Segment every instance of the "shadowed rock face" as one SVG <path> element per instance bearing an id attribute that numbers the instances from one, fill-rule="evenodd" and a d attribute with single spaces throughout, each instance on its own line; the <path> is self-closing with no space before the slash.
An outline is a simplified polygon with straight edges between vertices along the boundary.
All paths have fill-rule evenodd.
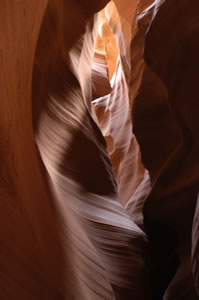
<path id="1" fill-rule="evenodd" d="M 150 248 L 154 270 L 154 288 L 153 297 L 163 297 L 166 280 L 162 273 L 164 269 L 172 279 L 172 274 L 177 266 L 177 260 L 180 259 L 180 264 L 174 277 L 163 299 L 197 299 L 192 276 L 191 261 L 191 230 L 198 188 L 198 165 L 197 118 L 196 89 L 197 83 L 194 78 L 197 78 L 196 71 L 197 60 L 194 55 L 197 51 L 196 37 L 198 4 L 196 0 L 192 5 L 187 1 L 176 2 L 167 0 L 168 1 L 155 1 L 153 5 L 138 17 L 138 24 L 140 24 L 140 32 L 148 30 L 145 40 L 145 59 L 147 66 L 142 60 L 142 71 L 141 83 L 135 99 L 133 113 L 134 131 L 140 145 L 144 164 L 149 170 L 153 185 L 151 191 L 144 204 L 144 213 L 145 227 L 148 234 Z M 136 47 L 136 43 L 140 43 L 140 37 L 138 33 L 133 40 L 132 47 Z M 136 77 L 131 75 L 132 93 L 136 93 L 133 88 L 136 84 Z M 162 286 L 162 291 L 158 292 L 157 285 Z M 137 57 L 133 56 L 132 51 L 133 62 L 137 61 Z M 193 238 L 194 249 L 198 248 Z M 197 228 L 197 216 L 195 218 L 195 228 Z M 164 234 L 164 243 L 160 239 Z M 193 234 L 196 240 L 196 229 Z M 197 261 L 194 254 L 195 267 Z M 141 34 L 143 42 L 145 37 Z M 150 24 L 149 29 L 145 24 Z"/>
<path id="2" fill-rule="evenodd" d="M 198 188 L 198 114 L 197 103 L 198 41 L 197 37 L 199 3 L 195 0 L 191 1 L 155 0 L 130 1 L 86 0 L 43 0 L 36 4 L 29 0 L 7 1 L 0 3 L 0 61 L 1 65 L 0 84 L 0 153 L 2 161 L 0 172 L 0 300 L 28 299 L 127 300 L 174 300 L 178 299 L 193 300 L 198 299 L 199 289 L 198 276 L 198 203 L 196 207 Z"/>
<path id="3" fill-rule="evenodd" d="M 199 293 L 199 265 L 198 254 L 199 240 L 198 242 L 199 236 L 198 234 L 199 230 L 199 222 L 198 218 L 199 212 L 198 213 L 199 207 L 199 202 L 197 197 L 197 204 L 195 212 L 195 218 L 194 216 L 192 235 L 192 265 L 194 281 L 195 287 L 197 291 L 198 295 Z"/>

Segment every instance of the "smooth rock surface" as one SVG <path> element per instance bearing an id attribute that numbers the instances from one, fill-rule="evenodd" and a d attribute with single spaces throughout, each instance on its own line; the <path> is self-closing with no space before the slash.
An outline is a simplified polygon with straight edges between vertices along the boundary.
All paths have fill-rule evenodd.
<path id="1" fill-rule="evenodd" d="M 145 39 L 145 60 L 148 66 L 143 77 L 145 83 L 150 75 L 149 84 L 153 77 L 161 81 L 169 95 L 161 98 L 161 94 L 156 99 L 164 100 L 164 108 L 161 112 L 166 113 L 166 105 L 168 106 L 167 115 L 163 115 L 161 121 L 156 117 L 159 135 L 156 145 L 161 151 L 156 152 L 156 158 L 146 150 L 147 146 L 141 133 L 141 124 L 138 130 L 141 149 L 145 166 L 150 163 L 151 176 L 153 184 L 151 193 L 147 198 L 144 205 L 144 218 L 145 226 L 149 239 L 152 255 L 157 252 L 154 263 L 157 267 L 156 271 L 170 268 L 170 277 L 176 264 L 177 272 L 165 295 L 165 299 L 197 299 L 192 276 L 191 263 L 191 231 L 198 189 L 198 144 L 197 137 L 198 117 L 196 83 L 198 68 L 197 63 L 197 21 L 198 1 L 193 1 L 191 5 L 188 1 L 175 2 L 171 0 L 165 1 L 155 1 L 152 20 Z M 137 96 L 135 104 L 139 105 L 138 100 L 143 99 L 143 109 L 147 108 L 146 97 L 141 94 Z M 159 142 L 161 134 L 167 137 L 168 142 L 165 146 L 166 151 Z M 156 242 L 157 237 L 161 238 L 164 233 L 164 249 L 160 241 Z M 180 260 L 177 268 L 177 256 Z M 164 266 L 163 261 L 167 261 L 167 266 Z M 156 85 L 155 91 L 159 90 Z M 142 131 L 146 133 L 145 127 Z M 170 249 L 166 250 L 169 245 Z"/>

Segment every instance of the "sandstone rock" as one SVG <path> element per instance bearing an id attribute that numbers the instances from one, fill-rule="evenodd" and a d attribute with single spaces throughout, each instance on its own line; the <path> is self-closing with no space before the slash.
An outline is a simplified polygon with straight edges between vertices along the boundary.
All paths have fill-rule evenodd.
<path id="1" fill-rule="evenodd" d="M 0 5 L 0 26 L 1 30 L 0 47 L 0 62 L 1 66 L 0 83 L 1 106 L 0 113 L 1 168 L 0 175 L 0 193 L 1 197 L 0 226 L 1 230 L 0 239 L 0 299 L 54 299 L 60 296 L 55 287 L 54 281 L 62 281 L 62 251 L 57 228 L 57 222 L 52 206 L 52 198 L 46 180 L 46 176 L 34 142 L 32 126 L 31 95 L 31 85 L 33 64 L 36 44 L 44 12 L 48 1 L 35 2 L 31 1 L 3 1 Z"/>
<path id="2" fill-rule="evenodd" d="M 126 299 L 137 298 L 144 299 L 148 289 L 143 289 L 143 283 L 146 287 L 145 259 L 146 255 L 146 236 L 138 227 L 127 214 L 122 207 L 117 196 L 117 189 L 115 179 L 103 136 L 92 116 L 91 98 L 91 73 L 97 30 L 97 16 L 86 18 L 84 31 L 81 22 L 79 30 L 76 23 L 76 41 L 69 47 L 62 42 L 70 29 L 64 22 L 58 29 L 59 40 L 54 40 L 49 35 L 49 41 L 56 43 L 57 55 L 54 66 L 51 70 L 52 74 L 42 73 L 40 79 L 37 68 L 43 70 L 43 64 L 42 53 L 44 40 L 41 35 L 37 49 L 36 60 L 37 64 L 34 76 L 34 94 L 33 103 L 42 97 L 44 105 L 40 106 L 40 118 L 35 118 L 36 140 L 41 156 L 49 176 L 57 214 L 60 221 L 59 231 L 62 241 L 63 251 L 73 267 L 72 272 L 76 286 L 66 284 L 65 287 L 58 286 L 64 299 L 71 297 L 78 299 Z M 46 14 L 42 35 L 47 36 L 44 31 L 48 29 L 48 18 Z M 41 79 L 45 83 L 46 89 L 45 93 L 38 88 Z M 65 268 L 64 279 L 66 283 L 72 275 Z M 64 12 L 69 4 L 64 2 Z M 76 11 L 74 5 L 74 16 Z"/>
<path id="3" fill-rule="evenodd" d="M 194 279 L 194 283 L 198 294 L 199 296 L 199 264 L 198 255 L 199 239 L 198 241 L 199 235 L 198 236 L 199 228 L 199 222 L 198 218 L 199 214 L 198 212 L 199 208 L 199 202 L 197 199 L 197 204 L 195 212 L 195 216 L 194 218 L 192 236 L 192 267 Z"/>
<path id="4" fill-rule="evenodd" d="M 95 50 L 94 58 L 92 66 L 92 79 L 91 77 L 92 85 L 92 100 L 99 98 L 108 94 L 110 94 L 112 88 L 111 87 L 108 74 L 108 69 L 107 65 L 105 52 L 102 52 L 98 50 Z"/>
<path id="5" fill-rule="evenodd" d="M 145 171 L 140 161 L 140 154 L 136 139 L 132 133 L 132 125 L 130 111 L 129 91 L 127 82 L 128 74 L 128 65 L 125 60 L 126 56 L 126 52 L 123 51 L 124 47 L 124 40 L 120 25 L 119 16 L 115 7 L 112 2 L 108 7 L 106 12 L 108 20 L 107 26 L 110 26 L 117 42 L 117 44 L 119 55 L 116 68 L 115 73 L 111 81 L 112 89 L 111 93 L 94 101 L 94 104 L 100 127 L 105 137 L 109 154 L 110 155 L 117 182 L 120 200 L 124 205 L 131 199 L 135 191 L 143 178 Z M 112 46 L 106 47 L 107 43 L 111 43 L 115 43 L 113 38 L 109 37 L 108 42 L 106 39 L 106 31 L 103 36 L 107 57 L 111 52 Z"/>
<path id="6" fill-rule="evenodd" d="M 168 91 L 168 104 L 171 115 L 170 120 L 177 125 L 175 133 L 177 138 L 169 138 L 169 143 L 173 140 L 168 157 L 164 156 L 164 159 L 159 166 L 159 170 L 153 177 L 153 185 L 152 190 L 144 205 L 144 215 L 146 228 L 149 236 L 149 242 L 156 230 L 158 231 L 157 236 L 161 236 L 162 232 L 161 226 L 167 228 L 167 234 L 165 231 L 165 237 L 167 240 L 167 245 L 172 245 L 172 235 L 176 235 L 175 239 L 177 244 L 173 243 L 173 256 L 177 246 L 178 254 L 181 259 L 177 273 L 168 289 L 165 299 L 176 299 L 177 296 L 181 299 L 197 299 L 191 274 L 190 259 L 190 249 L 187 253 L 186 250 L 191 248 L 191 230 L 198 188 L 198 164 L 197 117 L 198 112 L 196 103 L 197 99 L 196 87 L 197 85 L 193 78 L 197 78 L 197 56 L 196 54 L 198 47 L 196 40 L 198 26 L 197 21 L 198 2 L 194 1 L 191 6 L 188 1 L 175 2 L 168 0 L 166 1 L 156 1 L 151 24 L 146 36 L 145 45 L 145 59 L 148 65 L 151 69 L 162 82 Z M 174 127 L 169 120 L 170 133 Z M 159 258 L 163 260 L 169 259 L 168 254 L 165 253 L 165 258 Z M 172 261 L 170 256 L 170 266 L 175 265 Z M 190 263 L 185 265 L 185 259 Z M 184 256 L 181 254 L 188 253 Z"/>

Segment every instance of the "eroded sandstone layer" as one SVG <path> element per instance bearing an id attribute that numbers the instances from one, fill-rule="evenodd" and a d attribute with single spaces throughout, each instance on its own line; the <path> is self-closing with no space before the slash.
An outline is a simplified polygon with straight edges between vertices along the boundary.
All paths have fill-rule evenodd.
<path id="1" fill-rule="evenodd" d="M 42 0 L 37 2 L 29 0 L 9 0 L 0 2 L 0 63 L 1 67 L 0 82 L 0 150 L 1 156 L 0 181 L 0 300 L 28 299 L 103 300 L 117 299 L 122 300 L 196 300 L 199 294 L 198 251 L 199 247 L 198 226 L 198 137 L 197 79 L 198 65 L 198 19 L 199 5 L 197 0 L 135 0 L 98 0 Z"/>

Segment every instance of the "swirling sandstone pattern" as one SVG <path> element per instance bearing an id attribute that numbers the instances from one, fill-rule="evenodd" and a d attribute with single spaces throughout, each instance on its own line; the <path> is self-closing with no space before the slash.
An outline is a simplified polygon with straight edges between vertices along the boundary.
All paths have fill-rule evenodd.
<path id="1" fill-rule="evenodd" d="M 4 37 L 1 41 L 1 60 L 2 64 L 1 87 L 1 139 L 3 146 L 1 151 L 4 162 L 1 174 L 1 268 L 0 272 L 1 280 L 0 299 L 112 299 L 124 297 L 143 297 L 142 280 L 144 268 L 145 235 L 126 215 L 117 198 L 114 178 L 102 135 L 91 116 L 88 102 L 90 95 L 89 79 L 92 68 L 84 64 L 92 57 L 96 19 L 92 14 L 106 4 L 98 1 L 99 7 L 93 7 L 93 2 L 84 3 L 82 7 L 71 1 L 63 2 L 49 1 L 41 29 L 36 55 L 33 83 L 33 116 L 36 138 L 46 169 L 40 164 L 34 144 L 31 120 L 31 81 L 34 52 L 40 25 L 47 4 L 45 0 L 36 5 L 30 1 L 1 2 L 1 26 Z M 48 187 L 41 172 L 48 177 L 54 197 L 48 193 Z M 73 34 L 65 31 L 72 22 L 76 22 Z M 73 18 L 63 19 L 63 12 L 71 11 Z M 14 85 L 7 90 L 8 82 Z M 137 277 L 131 272 L 134 267 Z M 133 257 L 137 252 L 136 261 Z M 80 155 L 85 154 L 84 160 Z"/>
<path id="2" fill-rule="evenodd" d="M 1 157 L 0 182 L 0 300 L 58 300 L 108 300 L 112 299 L 129 300 L 194 300 L 199 298 L 199 223 L 198 172 L 199 168 L 198 125 L 198 23 L 199 5 L 198 0 L 139 0 L 135 1 L 125 0 L 78 0 L 8 0 L 0 2 L 0 99 L 0 151 Z"/>
<path id="3" fill-rule="evenodd" d="M 59 69 L 51 70 L 60 81 L 47 86 L 45 106 L 38 121 L 38 128 L 36 139 L 43 161 L 49 175 L 56 202 L 55 204 L 58 216 L 61 223 L 59 228 L 61 237 L 69 252 L 69 260 L 73 267 L 73 271 L 77 288 L 67 285 L 63 295 L 67 299 L 69 293 L 76 299 L 129 299 L 133 297 L 144 299 L 143 281 L 145 283 L 145 258 L 146 238 L 144 234 L 127 215 L 118 200 L 115 179 L 106 149 L 104 139 L 91 114 L 91 95 L 90 91 L 91 81 L 91 66 L 96 37 L 97 16 L 89 18 L 85 24 L 85 33 L 78 36 L 75 45 L 70 48 L 68 60 L 63 55 L 67 49 L 61 44 L 62 48 L 54 65 L 60 64 Z M 69 28 L 62 26 L 60 34 L 66 34 Z M 36 57 L 40 55 L 40 44 L 39 42 Z M 69 274 L 66 269 L 65 277 L 67 283 Z M 38 61 L 38 65 L 42 67 L 42 60 Z M 44 18 L 44 26 L 48 20 Z M 35 77 L 35 81 L 39 79 Z"/>

